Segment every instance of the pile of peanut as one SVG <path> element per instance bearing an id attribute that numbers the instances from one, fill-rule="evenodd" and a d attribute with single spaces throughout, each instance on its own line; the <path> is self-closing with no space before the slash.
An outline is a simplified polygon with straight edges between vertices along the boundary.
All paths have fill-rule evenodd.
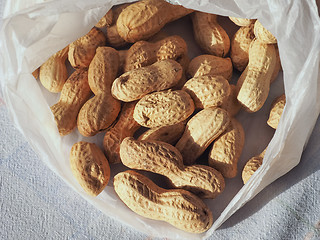
<path id="1" fill-rule="evenodd" d="M 195 11 L 160 0 L 144 0 L 133 3 L 115 6 L 85 35 L 52 56 L 40 67 L 39 76 L 40 82 L 49 92 L 60 93 L 60 100 L 51 107 L 60 135 L 64 136 L 77 129 L 85 137 L 95 136 L 98 132 L 105 132 L 102 151 L 96 144 L 82 141 L 73 144 L 70 155 L 70 163 L 72 172 L 79 183 L 88 194 L 96 196 L 104 190 L 110 179 L 110 164 L 120 163 L 133 170 L 117 173 L 113 179 L 114 188 L 119 197 L 131 210 L 144 217 L 168 222 L 174 226 L 187 232 L 200 233 L 208 230 L 213 222 L 212 213 L 201 198 L 215 198 L 225 190 L 225 178 L 234 178 L 239 173 L 237 165 L 245 142 L 245 134 L 242 126 L 235 116 L 242 109 L 251 113 L 256 112 L 263 106 L 268 96 L 270 85 L 276 78 L 281 67 L 275 37 L 256 20 L 230 17 L 230 20 L 240 27 L 231 40 L 226 32 L 218 22 L 217 15 Z M 167 24 L 185 16 L 191 17 L 195 41 L 205 53 L 192 59 L 188 58 L 188 46 L 184 39 L 176 35 L 169 36 L 160 30 Z M 274 101 L 267 124 L 276 129 L 285 103 L 285 95 Z M 259 155 L 249 160 L 241 173 L 245 184 L 251 176 L 261 166 L 265 150 Z M 161 188 L 137 169 L 166 176 L 169 183 L 168 189 Z M 236 85 L 230 83 L 234 68 L 241 73 Z M 207 165 L 197 164 L 197 160 L 201 157 L 208 148 Z M 75 70 L 69 77 L 67 71 L 67 60 Z"/>

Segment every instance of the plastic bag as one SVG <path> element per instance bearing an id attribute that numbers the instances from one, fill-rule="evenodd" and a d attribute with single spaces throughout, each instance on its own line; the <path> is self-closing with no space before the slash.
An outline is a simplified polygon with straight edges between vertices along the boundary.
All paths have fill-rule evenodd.
<path id="1" fill-rule="evenodd" d="M 299 163 L 303 149 L 307 142 L 318 116 L 320 109 L 320 87 L 318 83 L 319 75 L 320 23 L 315 2 L 308 0 L 294 1 L 281 1 L 271 0 L 267 1 L 221 0 L 193 1 L 189 0 L 169 1 L 173 3 L 184 5 L 185 7 L 226 16 L 234 16 L 259 19 L 263 25 L 277 37 L 283 71 L 285 92 L 287 102 L 281 120 L 265 154 L 264 163 L 246 185 L 238 185 L 227 195 L 218 199 L 205 201 L 213 211 L 215 217 L 215 221 L 211 229 L 202 234 L 190 234 L 179 230 L 166 223 L 147 219 L 140 217 L 127 208 L 117 197 L 110 183 L 98 197 L 94 198 L 85 194 L 72 175 L 69 166 L 69 153 L 72 144 L 81 139 L 102 144 L 103 132 L 93 139 L 82 137 L 79 133 L 74 132 L 62 138 L 59 135 L 49 107 L 58 100 L 58 95 L 48 93 L 33 77 L 31 73 L 54 53 L 88 32 L 95 23 L 114 5 L 130 1 L 87 0 L 49 1 L 34 0 L 19 4 L 7 2 L 4 13 L 4 18 L 1 34 L 1 71 L 3 78 L 1 82 L 3 94 L 11 116 L 16 126 L 24 135 L 34 149 L 48 166 L 76 191 L 104 213 L 132 226 L 138 230 L 154 236 L 182 239 L 202 239 L 207 237 L 236 211 L 269 184 L 279 177 L 286 173 Z M 265 144 L 269 141 L 268 137 L 261 138 L 260 125 L 255 125 L 249 137 L 260 138 Z M 257 118 L 263 118 L 266 111 L 259 111 Z M 261 143 L 257 153 L 265 147 Z M 115 166 L 113 175 L 117 172 L 119 167 Z M 243 116 L 242 122 L 248 120 Z M 238 193 L 234 195 L 240 189 Z"/>

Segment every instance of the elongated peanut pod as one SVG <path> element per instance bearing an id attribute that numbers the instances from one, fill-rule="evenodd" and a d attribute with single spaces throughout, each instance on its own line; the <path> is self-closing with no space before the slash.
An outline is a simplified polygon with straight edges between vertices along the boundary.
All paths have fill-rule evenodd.
<path id="1" fill-rule="evenodd" d="M 77 118 L 79 111 L 84 103 L 89 99 L 92 93 L 88 84 L 88 75 L 87 71 L 81 70 L 76 70 L 67 80 L 64 85 L 62 89 L 59 101 L 50 108 L 54 116 L 60 135 L 64 136 L 72 132 L 76 126 L 77 122 Z"/>
<path id="2" fill-rule="evenodd" d="M 194 11 L 180 6 L 171 4 L 163 0 L 143 0 L 138 2 L 134 3 L 127 7 L 121 12 L 117 21 L 117 29 L 119 34 L 125 41 L 130 42 L 134 42 L 147 39 L 161 30 L 166 24 L 182 17 Z"/>
<path id="3" fill-rule="evenodd" d="M 181 122 L 185 120 L 193 113 L 195 108 L 194 103 L 192 99 L 189 94 L 184 91 L 180 90 L 173 91 L 171 90 L 167 90 L 169 91 L 155 92 L 147 95 L 140 99 L 135 108 L 133 116 L 136 121 L 142 126 L 152 128 L 156 127 L 172 125 Z"/>
<path id="4" fill-rule="evenodd" d="M 229 15 L 229 19 L 238 26 L 242 27 L 246 27 L 252 24 L 257 20 L 255 19 L 251 19 L 236 17 L 230 17 Z"/>
<path id="5" fill-rule="evenodd" d="M 183 159 L 185 165 L 189 165 L 195 162 L 196 160 L 214 140 L 224 132 L 230 122 L 230 118 L 228 112 L 223 109 L 216 107 L 210 107 L 202 110 L 195 115 L 189 120 L 187 124 L 184 132 L 181 138 L 176 145 L 176 148 L 182 153 Z"/>
<path id="6" fill-rule="evenodd" d="M 212 147 L 209 153 L 208 160 L 209 166 L 210 166 L 220 171 L 223 176 L 227 178 L 232 178 L 236 176 L 238 171 L 237 165 L 243 149 L 245 140 L 245 134 L 242 126 L 240 122 L 233 118 L 230 124 L 227 128 L 224 133 L 219 136 L 214 142 Z"/>
<path id="7" fill-rule="evenodd" d="M 106 43 L 106 39 L 103 32 L 94 26 L 86 35 L 81 37 L 69 45 L 68 58 L 69 61 L 72 67 L 77 68 L 84 68 L 84 69 L 88 68 L 88 67 L 96 52 L 96 48 L 100 46 L 104 46 Z"/>
<path id="8" fill-rule="evenodd" d="M 111 8 L 99 21 L 95 26 L 99 28 L 105 27 L 106 26 L 110 26 L 112 24 L 113 20 L 113 11 Z"/>
<path id="9" fill-rule="evenodd" d="M 146 177 L 138 173 L 130 170 L 116 174 L 114 178 L 114 187 L 116 192 L 122 201 L 134 212 L 146 218 L 165 221 L 179 229 L 193 233 L 199 233 L 207 231 L 211 226 L 213 222 L 212 213 L 202 200 L 193 194 L 185 190 L 180 189 L 172 190 L 166 190 L 159 187 Z"/>
<path id="10" fill-rule="evenodd" d="M 148 171 L 163 175 L 169 178 L 174 187 L 178 188 L 182 188 L 192 192 L 203 198 L 214 198 L 220 194 L 224 189 L 225 184 L 222 175 L 216 170 L 210 167 L 201 165 L 195 165 L 186 167 L 184 166 L 182 157 L 179 151 L 171 145 L 167 143 L 159 141 L 147 141 L 145 140 L 141 141 L 130 138 L 125 138 L 120 146 L 120 157 L 123 164 L 130 168 Z"/>
<path id="11" fill-rule="evenodd" d="M 277 129 L 277 127 L 278 125 L 286 103 L 286 98 L 285 94 L 282 94 L 282 95 L 276 98 L 272 103 L 270 111 L 268 121 L 267 119 L 267 124 L 271 127 L 275 129 Z"/>
<path id="12" fill-rule="evenodd" d="M 132 137 L 136 131 L 140 128 L 140 125 L 134 120 L 133 116 L 134 108 L 137 102 L 124 103 L 120 113 L 117 120 L 116 124 L 107 130 L 103 140 L 104 151 L 110 163 L 121 163 L 120 156 L 120 145 L 123 139 L 127 137 Z"/>
<path id="13" fill-rule="evenodd" d="M 222 27 L 217 21 L 217 15 L 208 13 L 200 12 L 193 12 L 192 15 L 193 30 L 195 39 L 198 44 L 206 53 L 221 57 L 225 57 L 228 53 L 230 48 L 230 41 L 229 37 L 226 32 Z"/>
<path id="14" fill-rule="evenodd" d="M 245 165 L 242 171 L 242 179 L 244 184 L 246 184 L 251 177 L 258 169 L 261 166 L 263 162 L 264 154 L 265 156 L 266 148 L 262 153 L 256 156 L 255 156 L 248 160 L 248 161 Z"/>
<path id="15" fill-rule="evenodd" d="M 210 75 L 206 76 L 201 76 L 192 78 L 187 81 L 183 87 L 182 90 L 186 91 L 192 98 L 195 104 L 195 107 L 199 109 L 203 109 L 203 108 L 220 106 L 226 101 L 230 94 L 230 86 L 228 80 L 221 76 L 213 76 Z"/>
<path id="16" fill-rule="evenodd" d="M 165 142 L 170 144 L 173 145 L 180 139 L 184 131 L 185 127 L 185 121 L 173 125 L 165 126 L 154 128 L 149 129 L 145 132 L 139 136 L 138 140 L 144 140 L 151 141 L 153 140 Z"/>
<path id="17" fill-rule="evenodd" d="M 155 91 L 159 91 L 167 89 L 177 84 L 181 78 L 182 74 L 182 68 L 180 64 L 173 60 L 168 59 L 159 61 L 149 66 L 136 69 L 125 73 L 116 79 L 114 81 L 111 89 L 112 95 L 116 98 L 125 102 L 128 102 L 140 99 L 147 94 Z"/>
<path id="18" fill-rule="evenodd" d="M 231 41 L 231 48 L 230 55 L 233 65 L 238 71 L 242 72 L 246 67 L 249 61 L 249 48 L 251 43 L 254 39 L 255 38 L 253 30 L 254 24 L 244 27 L 240 27 L 238 30 L 234 35 Z"/>
<path id="19" fill-rule="evenodd" d="M 68 74 L 66 65 L 66 61 L 68 54 L 68 46 L 63 49 L 59 51 L 52 56 L 44 63 L 40 66 L 39 75 L 39 79 L 42 84 L 48 91 L 56 93 L 61 91 L 65 82 L 68 78 Z"/>
<path id="20" fill-rule="evenodd" d="M 261 41 L 262 42 L 266 44 L 273 44 L 277 43 L 277 39 L 275 37 L 270 31 L 265 28 L 264 27 L 259 20 L 257 20 L 254 25 L 254 31 L 255 37 Z"/>
<path id="21" fill-rule="evenodd" d="M 70 163 L 72 172 L 74 176 L 77 180 L 81 186 L 89 195 L 96 196 L 101 193 L 108 183 L 110 178 L 110 169 L 108 161 L 99 147 L 93 143 L 81 141 L 74 144 L 71 149 L 70 156 Z"/>
<path id="22" fill-rule="evenodd" d="M 260 41 L 254 40 L 250 46 L 249 53 L 249 62 L 246 68 L 238 80 L 237 84 L 238 94 L 237 98 L 239 102 L 243 105 L 246 111 L 251 112 L 255 112 L 259 110 L 264 104 L 268 96 L 270 87 L 270 81 L 276 65 L 276 60 L 277 60 L 275 47 L 273 45 L 261 43 Z"/>
<path id="23" fill-rule="evenodd" d="M 233 70 L 232 63 L 230 58 L 223 58 L 211 55 L 201 55 L 192 59 L 188 66 L 187 74 L 191 76 L 191 77 L 195 77 L 209 75 L 220 75 L 227 79 L 229 82 L 231 79 Z"/>

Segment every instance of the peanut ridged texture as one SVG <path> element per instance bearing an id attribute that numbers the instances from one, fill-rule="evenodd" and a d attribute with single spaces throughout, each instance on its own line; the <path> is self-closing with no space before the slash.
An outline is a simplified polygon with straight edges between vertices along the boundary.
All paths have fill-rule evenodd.
<path id="1" fill-rule="evenodd" d="M 277 43 L 277 39 L 275 37 L 270 31 L 265 28 L 264 27 L 259 20 L 257 20 L 254 25 L 254 31 L 255 37 L 261 41 L 262 42 L 266 44 L 273 44 Z"/>
<path id="2" fill-rule="evenodd" d="M 59 101 L 55 105 L 51 106 L 51 110 L 54 116 L 57 126 L 59 133 L 63 136 L 71 133 L 76 126 L 77 122 L 77 118 L 79 111 L 83 105 L 90 97 L 92 93 L 89 86 L 88 81 L 88 75 L 87 71 L 81 70 L 76 70 L 68 79 L 65 83 L 62 89 Z"/>
<path id="3" fill-rule="evenodd" d="M 201 109 L 209 107 L 221 106 L 225 102 L 226 102 L 230 94 L 231 89 L 228 80 L 221 76 L 212 76 L 208 75 L 206 76 L 201 76 L 190 79 L 185 83 L 182 89 L 188 93 L 192 98 L 195 104 L 195 108 Z"/>
<path id="4" fill-rule="evenodd" d="M 174 86 L 178 83 L 181 78 L 182 74 L 182 68 L 180 64 L 173 60 L 168 59 L 166 60 L 159 61 L 149 66 L 139 68 L 125 73 L 121 75 L 121 76 L 114 80 L 111 91 L 113 96 L 121 101 L 128 102 L 140 99 L 141 98 L 151 92 L 164 90 Z"/>
<path id="5" fill-rule="evenodd" d="M 189 120 L 187 124 L 184 132 L 181 138 L 176 145 L 176 147 L 181 153 L 183 157 L 184 164 L 187 165 L 193 164 L 196 160 L 214 140 L 220 136 L 226 129 L 230 122 L 230 118 L 228 112 L 223 109 L 216 107 L 209 107 L 211 108 L 206 108 L 200 111 Z"/>
<path id="6" fill-rule="evenodd" d="M 80 37 L 80 38 L 69 45 L 68 58 L 69 61 L 72 67 L 76 68 L 88 68 L 88 67 L 96 52 L 96 48 L 100 46 L 104 46 L 106 43 L 106 39 L 103 32 L 99 29 L 95 27 L 94 27 L 84 36 Z"/>
<path id="7" fill-rule="evenodd" d="M 248 160 L 248 161 L 245 165 L 242 171 L 242 179 L 244 184 L 246 184 L 254 173 L 258 170 L 258 168 L 262 165 L 264 156 L 266 151 L 266 148 L 262 153 L 256 156 L 255 156 Z"/>
<path id="8" fill-rule="evenodd" d="M 267 119 L 267 124 L 274 129 L 278 129 L 277 128 L 278 125 L 286 103 L 286 98 L 285 94 L 282 94 L 282 95 L 276 98 L 272 103 L 270 111 L 268 121 Z"/>
<path id="9" fill-rule="evenodd" d="M 155 173 L 160 174 L 167 177 L 175 188 L 182 188 L 192 192 L 198 196 L 204 198 L 214 198 L 220 194 L 224 190 L 225 184 L 221 173 L 210 167 L 201 165 L 195 165 L 186 167 L 184 166 L 182 157 L 179 151 L 173 146 L 167 143 L 159 141 L 147 141 L 145 140 L 141 141 L 130 138 L 125 138 L 120 146 L 120 155 L 122 163 L 126 166 L 133 169 L 149 171 Z"/>
<path id="10" fill-rule="evenodd" d="M 209 167 L 210 166 L 218 170 L 224 177 L 228 178 L 232 178 L 236 176 L 238 171 L 238 161 L 241 155 L 244 146 L 245 140 L 245 133 L 242 126 L 240 122 L 233 118 L 230 124 L 222 135 L 217 138 L 214 142 L 210 150 L 208 158 Z"/>
<path id="11" fill-rule="evenodd" d="M 120 111 L 121 105 L 120 101 L 114 98 L 111 94 L 111 85 L 117 74 L 119 66 L 119 56 L 116 50 L 110 47 L 99 47 L 94 57 L 89 66 L 88 75 L 88 82 L 91 89 L 94 92 L 95 96 L 87 101 L 82 107 L 78 115 L 77 124 L 79 132 L 84 136 L 94 136 L 99 132 L 109 127 L 116 119 Z"/>
<path id="12" fill-rule="evenodd" d="M 229 81 L 231 80 L 233 69 L 232 63 L 230 58 L 223 58 L 211 55 L 201 55 L 192 59 L 188 67 L 187 74 L 191 76 L 191 77 L 195 77 L 207 75 L 220 75 L 227 79 Z"/>
<path id="13" fill-rule="evenodd" d="M 226 110 L 229 114 L 232 117 L 238 114 L 239 111 L 241 110 L 242 106 L 237 99 L 237 95 L 238 93 L 236 85 L 230 84 L 230 94 L 226 101 L 220 106 L 222 108 Z"/>
<path id="14" fill-rule="evenodd" d="M 167 91 L 157 92 L 152 93 L 145 96 L 139 100 L 135 108 L 133 116 L 136 121 L 142 126 L 150 128 L 158 127 L 176 124 L 185 120 L 193 113 L 195 108 L 194 103 L 192 99 L 189 94 L 184 91 L 180 90 L 173 91 L 168 89 Z"/>
<path id="15" fill-rule="evenodd" d="M 128 103 L 124 103 L 122 107 L 121 111 L 118 117 L 116 124 L 107 130 L 103 140 L 104 151 L 110 163 L 114 164 L 121 162 L 120 157 L 120 145 L 123 139 L 127 137 L 132 137 L 136 131 L 140 128 L 140 125 L 134 120 L 133 116 L 134 108 L 137 102 L 132 102 Z"/>
<path id="16" fill-rule="evenodd" d="M 70 164 L 72 172 L 74 176 L 77 180 L 81 186 L 89 195 L 96 196 L 101 193 L 108 183 L 110 178 L 110 169 L 108 161 L 99 147 L 93 143 L 81 141 L 74 144 L 71 149 L 70 156 Z"/>
<path id="17" fill-rule="evenodd" d="M 153 35 L 161 30 L 166 24 L 182 17 L 194 11 L 190 10 L 178 5 L 173 5 L 163 0 L 143 0 L 130 5 L 125 8 L 120 14 L 117 21 L 117 29 L 119 34 L 125 41 L 130 42 L 134 42 L 147 39 Z"/>
<path id="18" fill-rule="evenodd" d="M 149 141 L 153 140 L 165 142 L 170 144 L 173 145 L 180 139 L 184 131 L 185 127 L 185 121 L 172 125 L 165 126 L 154 128 L 149 129 L 139 136 L 138 140 L 145 140 Z"/>
<path id="19" fill-rule="evenodd" d="M 206 53 L 221 57 L 225 57 L 228 53 L 230 48 L 230 40 L 228 35 L 222 27 L 217 21 L 217 15 L 208 13 L 200 12 L 195 12 L 191 14 L 192 18 L 194 37 L 199 46 L 203 49 Z"/>
<path id="20" fill-rule="evenodd" d="M 61 92 L 62 89 L 64 84 L 68 77 L 68 74 L 66 65 L 66 61 L 68 54 L 68 46 L 63 49 L 59 51 L 52 56 L 45 62 L 40 66 L 39 75 L 39 79 L 42 84 L 48 91 L 56 93 Z"/>
<path id="21" fill-rule="evenodd" d="M 237 98 L 239 102 L 243 105 L 246 111 L 251 112 L 256 112 L 261 109 L 265 102 L 269 94 L 271 78 L 275 68 L 277 59 L 275 47 L 270 44 L 265 44 L 255 39 L 250 46 L 249 51 L 249 62 L 246 68 L 238 80 L 237 84 L 238 94 Z"/>
<path id="22" fill-rule="evenodd" d="M 253 23 L 257 20 L 253 19 L 250 19 L 237 17 L 233 17 L 229 16 L 229 19 L 238 26 L 242 27 L 246 27 L 252 24 L 255 24 Z"/>
<path id="23" fill-rule="evenodd" d="M 193 233 L 199 233 L 207 231 L 212 226 L 213 220 L 212 213 L 202 200 L 197 197 L 193 194 L 185 190 L 180 189 L 172 190 L 166 190 L 158 186 L 146 177 L 132 170 L 130 170 L 117 174 L 114 178 L 114 187 L 116 192 L 122 201 L 134 212 L 144 217 L 152 219 L 165 221 L 179 229 Z"/>
<path id="24" fill-rule="evenodd" d="M 95 26 L 99 28 L 104 28 L 102 27 L 110 26 L 112 24 L 113 20 L 113 11 L 111 8 L 99 21 Z"/>

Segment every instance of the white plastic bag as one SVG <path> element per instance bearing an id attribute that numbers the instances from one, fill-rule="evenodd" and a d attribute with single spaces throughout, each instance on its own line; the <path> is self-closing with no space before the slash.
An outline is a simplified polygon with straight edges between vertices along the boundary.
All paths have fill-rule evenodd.
<path id="1" fill-rule="evenodd" d="M 72 144 L 81 139 L 101 144 L 103 133 L 92 139 L 82 137 L 76 131 L 65 137 L 61 138 L 58 132 L 51 112 L 49 107 L 58 100 L 58 95 L 48 93 L 33 77 L 31 73 L 54 53 L 88 32 L 95 23 L 114 5 L 130 1 L 97 0 L 93 1 L 81 0 L 65 0 L 47 1 L 36 0 L 18 4 L 7 2 L 1 34 L 1 81 L 3 96 L 6 102 L 11 116 L 16 126 L 22 133 L 47 165 L 66 182 L 87 200 L 106 214 L 132 226 L 138 230 L 154 236 L 184 239 L 199 239 L 206 238 L 237 210 L 269 184 L 290 170 L 299 163 L 303 149 L 307 142 L 318 116 L 320 109 L 320 87 L 318 83 L 319 75 L 320 24 L 315 1 L 305 0 L 278 1 L 216 0 L 197 1 L 191 0 L 169 1 L 196 10 L 205 11 L 225 16 L 236 16 L 250 18 L 256 18 L 277 37 L 284 76 L 284 85 L 287 103 L 277 130 L 268 147 L 263 165 L 244 187 L 239 182 L 233 192 L 240 190 L 234 197 L 231 193 L 225 197 L 221 196 L 217 199 L 205 201 L 213 211 L 215 218 L 214 224 L 210 230 L 202 234 L 191 234 L 178 230 L 167 223 L 150 220 L 138 216 L 126 207 L 117 197 L 112 187 L 112 181 L 108 186 L 98 197 L 93 198 L 85 194 L 72 175 L 69 166 L 69 153 Z M 261 138 L 260 125 L 252 126 L 253 130 L 247 137 L 260 138 L 262 142 L 268 142 L 268 138 Z M 258 117 L 263 118 L 266 111 L 259 111 Z M 114 174 L 121 168 L 115 165 L 112 169 Z M 242 122 L 248 120 L 244 117 L 240 116 Z M 259 151 L 265 147 L 262 143 Z"/>

